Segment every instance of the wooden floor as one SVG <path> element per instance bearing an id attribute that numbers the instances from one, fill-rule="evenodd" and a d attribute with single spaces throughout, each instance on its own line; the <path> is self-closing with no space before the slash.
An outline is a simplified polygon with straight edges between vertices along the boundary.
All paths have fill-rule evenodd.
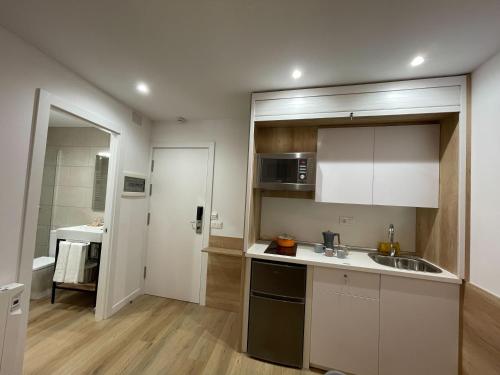
<path id="1" fill-rule="evenodd" d="M 24 374 L 50 375 L 61 374 L 67 375 L 90 374 L 155 374 L 266 375 L 286 375 L 313 374 L 313 372 L 293 369 L 258 361 L 236 351 L 239 327 L 238 314 L 178 301 L 149 296 L 140 297 L 111 318 L 100 322 L 95 321 L 90 307 L 91 300 L 82 298 L 80 293 L 61 292 L 57 303 L 53 305 L 46 299 L 32 302 L 30 310 L 27 345 L 24 364 Z"/>

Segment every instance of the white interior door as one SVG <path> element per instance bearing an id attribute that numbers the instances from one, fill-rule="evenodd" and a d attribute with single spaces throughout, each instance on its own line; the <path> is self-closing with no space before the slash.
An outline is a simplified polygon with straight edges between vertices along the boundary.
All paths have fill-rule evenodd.
<path id="1" fill-rule="evenodd" d="M 203 245 L 203 234 L 196 232 L 194 223 L 197 213 L 197 207 L 204 207 L 203 217 L 210 208 L 206 205 L 207 181 L 209 174 L 209 148 L 158 148 L 153 151 L 154 169 L 151 176 L 152 192 L 150 199 L 150 220 L 147 258 L 146 263 L 147 270 L 145 284 L 145 293 L 153 295 L 198 303 L 200 302 L 201 256 L 201 252 Z M 210 230 L 203 226 L 202 231 Z"/>

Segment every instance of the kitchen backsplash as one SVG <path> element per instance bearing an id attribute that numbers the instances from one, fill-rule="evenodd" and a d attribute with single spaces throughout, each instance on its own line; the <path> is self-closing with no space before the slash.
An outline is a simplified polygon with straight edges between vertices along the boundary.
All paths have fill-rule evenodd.
<path id="1" fill-rule="evenodd" d="M 400 242 L 402 251 L 415 252 L 416 218 L 416 209 L 411 207 L 366 206 L 360 205 L 317 203 L 311 200 L 286 198 L 263 197 L 261 215 L 261 238 L 270 239 L 281 233 L 288 233 L 294 235 L 299 241 L 322 242 L 322 231 L 329 230 L 340 233 L 342 243 L 352 245 L 370 247 L 377 247 L 378 241 L 386 241 L 388 237 L 387 233 L 389 224 L 395 224 L 395 241 Z M 353 223 L 340 224 L 341 218 Z"/>

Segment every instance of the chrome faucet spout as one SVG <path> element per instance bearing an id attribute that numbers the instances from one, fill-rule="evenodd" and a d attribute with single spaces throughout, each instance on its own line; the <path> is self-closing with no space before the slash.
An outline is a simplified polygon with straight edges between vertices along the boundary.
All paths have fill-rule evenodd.
<path id="1" fill-rule="evenodd" d="M 389 234 L 389 239 L 390 249 L 389 254 L 392 258 L 393 257 L 396 255 L 396 248 L 394 244 L 394 239 L 395 229 L 393 224 L 390 224 L 388 232 Z"/>

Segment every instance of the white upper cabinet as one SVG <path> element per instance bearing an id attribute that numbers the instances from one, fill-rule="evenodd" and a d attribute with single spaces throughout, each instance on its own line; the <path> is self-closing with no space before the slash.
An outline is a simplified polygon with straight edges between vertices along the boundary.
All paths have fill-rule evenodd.
<path id="1" fill-rule="evenodd" d="M 254 112 L 255 120 L 260 121 L 314 118 L 324 118 L 347 117 L 352 113 L 356 117 L 430 113 L 459 112 L 461 96 L 460 85 L 454 77 L 449 78 L 430 79 L 334 87 L 283 91 L 267 93 L 254 94 Z"/>
<path id="2" fill-rule="evenodd" d="M 327 128 L 318 130 L 316 185 L 316 201 L 321 202 L 348 203 L 353 204 L 372 204 L 374 135 L 374 127 L 340 127 L 338 128 Z"/>
<path id="3" fill-rule="evenodd" d="M 373 205 L 383 205 L 438 208 L 439 199 L 439 157 L 440 125 L 415 125 L 413 126 L 391 126 L 375 128 L 374 167 L 373 194 Z"/>
<path id="4" fill-rule="evenodd" d="M 409 126 L 393 126 L 329 128 L 318 130 L 318 141 L 316 187 L 316 201 L 320 202 L 419 207 L 438 207 L 439 199 L 439 151 L 440 129 L 439 125 L 413 125 Z"/>

